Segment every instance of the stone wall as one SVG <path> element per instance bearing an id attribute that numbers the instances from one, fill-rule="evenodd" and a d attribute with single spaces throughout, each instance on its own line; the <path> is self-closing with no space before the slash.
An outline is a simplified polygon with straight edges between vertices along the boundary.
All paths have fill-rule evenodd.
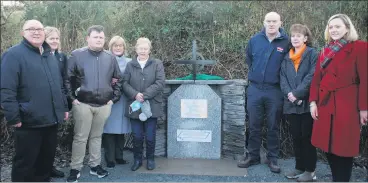
<path id="1" fill-rule="evenodd" d="M 245 142 L 245 123 L 246 119 L 245 104 L 246 98 L 245 94 L 247 82 L 244 80 L 218 80 L 206 81 L 198 80 L 195 84 L 207 84 L 222 98 L 222 158 L 228 158 L 237 159 L 238 156 L 243 155 Z M 162 110 L 164 111 L 164 115 L 158 119 L 158 123 L 156 135 L 156 147 L 155 156 L 162 156 L 166 157 L 167 137 L 166 131 L 167 129 L 167 100 L 171 93 L 175 91 L 181 84 L 194 84 L 193 81 L 187 80 L 167 80 L 163 93 L 164 97 L 163 98 Z"/>
<path id="2" fill-rule="evenodd" d="M 222 130 L 223 134 L 222 141 L 222 156 L 225 158 L 232 158 L 237 159 L 238 155 L 244 155 L 245 135 L 245 129 L 246 113 L 245 108 L 246 102 L 245 97 L 246 82 L 243 80 L 238 80 L 229 85 L 222 85 L 219 87 L 221 95 L 222 101 Z"/>

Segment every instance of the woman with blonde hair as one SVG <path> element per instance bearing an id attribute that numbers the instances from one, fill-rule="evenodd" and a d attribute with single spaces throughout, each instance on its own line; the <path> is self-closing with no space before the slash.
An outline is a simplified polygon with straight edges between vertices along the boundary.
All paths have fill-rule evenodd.
<path id="1" fill-rule="evenodd" d="M 281 89 L 284 95 L 284 100 L 283 111 L 290 125 L 292 136 L 296 164 L 294 170 L 286 174 L 286 177 L 292 179 L 297 179 L 298 182 L 304 182 L 313 181 L 316 177 L 314 172 L 316 167 L 317 157 L 316 148 L 311 143 L 311 137 L 313 124 L 313 120 L 311 116 L 308 102 L 310 85 L 313 76 L 318 55 L 316 50 L 311 47 L 312 37 L 310 30 L 306 25 L 297 24 L 293 24 L 290 29 L 290 35 L 292 47 L 289 52 L 285 57 L 281 65 L 280 78 L 280 83 Z"/>
<path id="2" fill-rule="evenodd" d="M 145 136 L 146 144 L 147 170 L 153 170 L 155 166 L 154 156 L 156 140 L 156 130 L 157 118 L 162 115 L 162 92 L 164 87 L 165 75 L 163 64 L 160 60 L 151 58 L 150 53 L 152 48 L 150 39 L 145 38 L 139 38 L 136 43 L 135 50 L 138 56 L 128 63 L 126 70 L 123 77 L 123 90 L 128 99 L 128 104 L 131 106 L 125 110 L 125 115 L 131 120 L 133 137 L 133 141 L 134 163 L 130 170 L 135 171 L 141 167 L 143 158 L 143 136 Z"/>
<path id="3" fill-rule="evenodd" d="M 56 27 L 52 27 L 48 26 L 44 28 L 45 32 L 46 39 L 45 40 L 50 46 L 53 54 L 56 58 L 57 59 L 60 71 L 60 73 L 61 73 L 63 80 L 65 75 L 66 69 L 67 56 L 63 53 L 61 51 L 60 32 Z M 69 109 L 71 108 L 71 105 L 70 104 Z"/>
<path id="4" fill-rule="evenodd" d="M 325 33 L 326 45 L 321 52 L 317 62 L 314 76 L 311 84 L 309 101 L 311 114 L 314 121 L 312 136 L 312 144 L 326 153 L 327 159 L 331 169 L 333 181 L 342 182 L 348 182 L 351 176 L 353 160 L 353 157 L 359 155 L 360 130 L 360 125 L 367 125 L 367 119 L 368 102 L 367 83 L 367 70 L 368 66 L 367 51 L 367 42 L 358 40 L 358 35 L 352 22 L 348 16 L 344 14 L 336 14 L 329 19 L 326 26 Z"/>
<path id="5" fill-rule="evenodd" d="M 103 139 L 103 145 L 105 153 L 105 158 L 108 169 L 115 167 L 115 163 L 120 164 L 127 164 L 128 162 L 123 158 L 124 144 L 124 135 L 131 132 L 131 126 L 129 118 L 125 117 L 123 112 L 127 106 L 127 99 L 125 95 L 121 95 L 120 100 L 112 106 L 111 113 L 105 124 L 104 128 Z M 131 60 L 125 56 L 126 49 L 126 45 L 125 41 L 122 37 L 118 36 L 114 36 L 109 43 L 109 49 L 113 55 L 115 55 L 117 61 L 121 72 L 123 74 L 127 65 Z M 111 83 L 114 84 L 114 81 Z"/>
<path id="6" fill-rule="evenodd" d="M 67 56 L 63 53 L 61 52 L 60 47 L 60 31 L 55 27 L 48 26 L 44 28 L 45 32 L 45 39 L 46 43 L 48 43 L 51 49 L 52 53 L 55 57 L 59 67 L 60 73 L 64 82 L 64 80 L 66 69 Z M 63 172 L 58 170 L 57 170 L 55 166 L 53 166 L 50 177 L 60 178 L 65 176 Z M 68 106 L 70 111 L 72 105 L 71 101 L 68 101 Z M 66 90 L 65 93 L 63 94 L 66 94 Z"/>

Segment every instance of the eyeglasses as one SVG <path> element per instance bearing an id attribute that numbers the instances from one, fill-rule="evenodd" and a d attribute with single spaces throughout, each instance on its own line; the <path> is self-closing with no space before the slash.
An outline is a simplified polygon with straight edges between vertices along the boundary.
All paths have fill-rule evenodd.
<path id="1" fill-rule="evenodd" d="M 34 28 L 31 28 L 23 30 L 25 31 L 29 31 L 31 33 L 35 33 L 37 30 L 37 32 L 41 32 L 44 31 L 44 28 L 36 28 L 38 29 Z"/>
<path id="2" fill-rule="evenodd" d="M 113 47 L 116 48 L 124 48 L 124 45 L 120 45 L 114 44 Z"/>

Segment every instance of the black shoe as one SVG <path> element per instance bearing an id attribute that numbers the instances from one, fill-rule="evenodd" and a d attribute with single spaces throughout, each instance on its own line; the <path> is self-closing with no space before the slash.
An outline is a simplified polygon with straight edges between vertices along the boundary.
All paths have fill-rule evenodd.
<path id="1" fill-rule="evenodd" d="M 142 165 L 142 161 L 139 160 L 135 160 L 133 166 L 132 164 L 131 170 L 134 171 L 138 170 Z"/>
<path id="2" fill-rule="evenodd" d="M 147 160 L 147 168 L 148 170 L 152 170 L 155 169 L 155 161 L 153 160 Z"/>
<path id="3" fill-rule="evenodd" d="M 123 159 L 116 159 L 116 163 L 119 164 L 128 164 L 129 162 Z"/>
<path id="4" fill-rule="evenodd" d="M 244 159 L 240 160 L 237 164 L 238 167 L 241 168 L 247 168 L 253 165 L 255 165 L 260 164 L 260 160 L 258 160 L 251 158 L 249 156 Z"/>
<path id="5" fill-rule="evenodd" d="M 67 182 L 78 182 L 78 178 L 80 177 L 80 171 L 79 171 L 75 169 L 71 169 L 70 172 L 70 174 L 68 178 L 67 177 Z"/>
<path id="6" fill-rule="evenodd" d="M 281 168 L 278 166 L 277 161 L 273 161 L 267 160 L 266 163 L 268 164 L 268 168 L 269 167 L 271 172 L 275 173 L 279 173 L 281 172 Z"/>
<path id="7" fill-rule="evenodd" d="M 91 175 L 95 175 L 99 177 L 97 178 L 103 178 L 107 176 L 109 174 L 108 171 L 104 170 L 101 166 L 102 165 L 98 165 L 95 167 L 91 167 L 90 172 Z"/>
<path id="8" fill-rule="evenodd" d="M 107 162 L 107 163 L 106 167 L 111 169 L 115 167 L 115 163 L 113 162 Z"/>
<path id="9" fill-rule="evenodd" d="M 54 178 L 61 178 L 65 176 L 64 172 L 57 170 L 55 166 L 53 166 L 51 171 L 50 176 Z"/>

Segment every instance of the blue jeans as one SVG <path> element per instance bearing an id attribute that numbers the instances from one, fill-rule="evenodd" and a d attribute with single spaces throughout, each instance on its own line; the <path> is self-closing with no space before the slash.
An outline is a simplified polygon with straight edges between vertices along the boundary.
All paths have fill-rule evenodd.
<path id="1" fill-rule="evenodd" d="M 133 138 L 133 145 L 134 159 L 137 160 L 142 161 L 143 153 L 143 138 L 145 135 L 146 145 L 146 155 L 147 159 L 153 160 L 154 158 L 155 147 L 156 139 L 156 130 L 157 118 L 148 118 L 147 121 L 141 121 L 138 119 L 131 119 L 131 123 Z"/>
<path id="2" fill-rule="evenodd" d="M 276 86 L 257 85 L 249 84 L 247 92 L 247 107 L 249 119 L 249 133 L 248 148 L 250 155 L 251 159 L 259 160 L 260 158 L 261 134 L 262 128 L 261 124 L 266 116 L 268 129 L 267 132 L 267 147 L 268 151 L 267 158 L 271 161 L 277 161 L 278 156 L 279 152 L 279 123 L 282 117 L 283 97 L 280 87 Z"/>

